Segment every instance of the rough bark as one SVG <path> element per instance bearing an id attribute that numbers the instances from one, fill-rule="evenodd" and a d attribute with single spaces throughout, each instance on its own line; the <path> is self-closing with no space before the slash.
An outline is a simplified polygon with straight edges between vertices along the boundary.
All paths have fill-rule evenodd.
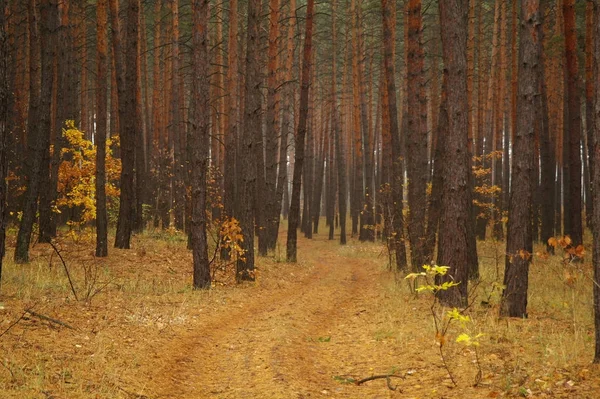
<path id="1" fill-rule="evenodd" d="M 403 195 L 403 177 L 404 173 L 402 161 L 400 154 L 400 136 L 398 118 L 398 114 L 395 79 L 394 49 L 395 39 L 394 33 L 396 12 L 395 7 L 395 2 L 392 0 L 382 0 L 384 47 L 384 59 L 386 82 L 386 87 L 388 98 L 388 110 L 390 121 L 389 125 L 392 149 L 391 153 L 392 161 L 392 172 L 390 176 L 391 184 L 392 212 L 392 241 L 391 245 L 394 250 L 397 270 L 407 270 L 406 251 L 404 242 Z"/>
<path id="2" fill-rule="evenodd" d="M 568 137 L 568 162 L 568 173 L 565 177 L 569 184 L 568 191 L 565 187 L 565 202 L 570 205 L 565 211 L 565 219 L 569 220 L 570 229 L 565 231 L 565 235 L 570 235 L 573 245 L 577 246 L 582 243 L 583 236 L 582 225 L 581 175 L 581 153 L 580 149 L 581 139 L 581 107 L 579 91 L 577 43 L 577 34 L 575 20 L 575 0 L 564 0 L 563 9 L 565 32 L 565 49 L 567 78 L 568 120 L 568 132 L 564 132 Z"/>
<path id="3" fill-rule="evenodd" d="M 507 242 L 504 283 L 505 287 L 502 296 L 501 315 L 512 317 L 527 317 L 528 270 L 533 256 L 532 227 L 531 219 L 532 215 L 533 183 L 532 174 L 534 159 L 535 120 L 541 115 L 538 97 L 540 86 L 540 61 L 541 57 L 539 0 L 523 0 L 521 6 L 521 16 L 518 82 L 518 100 L 517 129 L 514 139 L 513 148 L 512 181 L 509 202 L 509 217 L 507 229 Z"/>
<path id="4" fill-rule="evenodd" d="M 279 83 L 278 75 L 279 61 L 279 22 L 280 0 L 269 0 L 269 28 L 267 74 L 267 96 L 266 119 L 265 148 L 265 201 L 264 206 L 265 216 L 264 220 L 265 226 L 263 234 L 259 236 L 258 249 L 261 256 L 266 255 L 272 241 L 272 237 L 276 237 L 275 229 L 279 215 L 276 204 L 277 169 L 279 161 L 277 155 L 280 132 L 279 119 L 280 119 L 279 108 L 280 108 L 278 87 Z"/>
<path id="5" fill-rule="evenodd" d="M 256 158 L 257 154 L 256 147 L 258 143 L 256 142 L 257 132 L 261 132 L 261 96 L 260 55 L 261 48 L 260 31 L 261 0 L 249 0 L 248 6 L 245 90 L 244 120 L 241 150 L 241 162 L 242 179 L 240 213 L 240 225 L 244 239 L 242 246 L 244 253 L 244 258 L 237 261 L 237 280 L 254 280 L 254 244 L 255 212 L 256 206 L 255 201 L 257 174 Z"/>
<path id="6" fill-rule="evenodd" d="M 211 280 L 208 255 L 206 212 L 209 135 L 209 72 L 208 39 L 207 35 L 209 18 L 208 11 L 208 0 L 194 0 L 192 4 L 193 31 L 192 35 L 193 53 L 193 68 L 194 72 L 193 87 L 193 103 L 194 107 L 193 122 L 193 137 L 189 144 L 191 152 L 190 166 L 191 200 L 192 205 L 191 220 L 191 239 L 193 259 L 193 287 L 197 289 L 210 288 Z"/>
<path id="7" fill-rule="evenodd" d="M 593 175 L 594 162 L 593 153 L 593 133 L 596 128 L 594 117 L 594 102 L 597 94 L 594 90 L 595 79 L 594 72 L 597 61 L 595 57 L 594 48 L 595 42 L 600 40 L 594 37 L 594 30 L 595 24 L 598 24 L 595 4 L 591 1 L 586 3 L 586 23 L 585 46 L 585 98 L 586 120 L 586 130 L 585 135 L 586 147 L 588 156 L 583 159 L 587 161 L 588 176 L 590 180 Z M 586 200 L 585 207 L 586 219 L 586 225 L 590 228 L 593 212 L 593 202 L 590 196 L 590 185 L 586 184 L 585 188 Z"/>
<path id="8" fill-rule="evenodd" d="M 120 181 L 120 187 L 121 191 L 119 205 L 119 211 L 115 241 L 115 248 L 129 249 L 131 236 L 133 228 L 135 214 L 135 189 L 134 184 L 135 162 L 135 140 L 137 126 L 135 100 L 135 90 L 137 68 L 136 63 L 137 58 L 138 26 L 139 5 L 138 0 L 128 0 L 127 9 L 127 43 L 126 48 L 127 56 L 125 60 L 121 39 L 122 35 L 120 28 L 117 0 L 110 0 L 110 20 L 113 33 L 112 39 L 117 77 L 117 91 L 119 106 L 120 143 L 122 167 Z"/>
<path id="9" fill-rule="evenodd" d="M 7 142 L 8 134 L 8 110 L 10 91 L 9 93 L 8 67 L 10 58 L 8 50 L 8 41 L 6 28 L 7 24 L 5 11 L 7 6 L 7 0 L 0 0 L 0 287 L 2 279 L 2 270 L 3 260 L 5 253 L 5 237 L 7 186 L 5 179 L 7 174 L 8 160 Z"/>
<path id="10" fill-rule="evenodd" d="M 300 210 L 300 196 L 301 182 L 304 159 L 306 130 L 307 130 L 308 100 L 312 66 L 312 46 L 313 36 L 314 0 L 308 0 L 307 5 L 303 54 L 302 62 L 299 118 L 298 129 L 295 144 L 295 160 L 292 193 L 289 216 L 286 255 L 288 262 L 297 262 L 297 232 Z"/>
<path id="11" fill-rule="evenodd" d="M 107 228 L 108 228 L 105 187 L 106 183 L 105 163 L 106 159 L 107 117 L 107 59 L 108 47 L 107 24 L 108 20 L 107 13 L 107 0 L 99 0 L 96 7 L 97 19 L 97 55 L 96 112 L 97 116 L 96 121 L 96 133 L 95 137 L 96 147 L 96 246 L 95 256 L 102 257 L 108 256 Z"/>
<path id="12" fill-rule="evenodd" d="M 225 112 L 226 116 L 224 132 L 225 136 L 225 141 L 224 190 L 224 214 L 228 217 L 239 216 L 235 214 L 235 201 L 237 191 L 236 180 L 236 154 L 239 118 L 239 96 L 237 88 L 238 76 L 238 0 L 230 0 L 229 7 L 228 54 L 227 63 L 228 65 L 226 79 L 228 99 L 225 103 Z"/>
<path id="13" fill-rule="evenodd" d="M 440 19 L 445 77 L 447 81 L 448 129 L 443 164 L 443 188 L 439 235 L 438 264 L 451 267 L 444 280 L 452 279 L 460 285 L 445 291 L 439 291 L 439 298 L 445 305 L 461 307 L 467 305 L 468 271 L 469 258 L 468 251 L 468 225 L 471 221 L 471 205 L 469 191 L 470 164 L 468 146 L 467 60 L 468 1 L 460 0 L 440 1 Z"/>
<path id="14" fill-rule="evenodd" d="M 332 28 L 333 32 L 332 37 L 332 104 L 332 127 L 335 144 L 335 153 L 337 170 L 339 219 L 340 231 L 340 244 L 344 246 L 347 242 L 346 233 L 347 197 L 347 190 L 346 167 L 345 152 L 343 140 L 340 127 L 340 115 L 337 103 L 336 48 L 337 31 L 336 30 L 336 0 L 332 0 Z"/>
<path id="15" fill-rule="evenodd" d="M 293 109 L 294 87 L 291 83 L 293 74 L 294 47 L 293 47 L 296 22 L 295 14 L 296 8 L 296 0 L 290 0 L 288 10 L 288 25 L 286 43 L 286 56 L 284 76 L 284 85 L 283 112 L 281 126 L 281 133 L 279 151 L 279 164 L 276 191 L 276 208 L 274 214 L 275 218 L 273 228 L 269 242 L 270 249 L 274 250 L 276 246 L 280 220 L 280 214 L 284 211 L 284 217 L 287 216 L 285 208 L 282 210 L 282 203 L 289 207 L 289 201 L 287 198 L 289 194 L 288 185 L 288 147 L 290 134 L 293 130 L 293 119 L 291 114 Z"/>
<path id="16" fill-rule="evenodd" d="M 593 284 L 594 310 L 595 342 L 595 348 L 594 363 L 600 363 L 600 288 L 597 283 L 600 281 L 600 207 L 596 205 L 593 209 L 592 231 L 593 235 L 593 253 L 592 257 L 594 272 L 594 278 L 595 284 Z M 595 122 L 595 129 L 593 133 L 593 150 L 591 154 L 593 157 L 593 162 L 595 166 L 600 165 L 600 96 L 596 95 L 595 102 L 594 116 Z M 594 166 L 592 178 L 592 197 L 596 204 L 600 202 L 600 168 Z M 596 68 L 594 72 L 595 76 L 595 87 L 596 93 L 600 93 L 600 68 Z M 596 40 L 595 47 L 595 58 L 600 61 L 600 40 Z M 595 34 L 596 38 L 600 38 L 600 24 L 597 19 L 595 27 Z M 597 13 L 600 5 L 596 0 L 594 5 Z"/>
<path id="17" fill-rule="evenodd" d="M 552 146 L 552 141 L 550 129 L 549 118 L 547 76 L 547 64 L 543 49 L 542 52 L 540 73 L 541 97 L 541 121 L 540 158 L 541 178 L 540 197 L 541 201 L 540 205 L 541 227 L 540 233 L 541 242 L 547 246 L 547 251 L 553 252 L 555 248 L 548 244 L 548 239 L 554 236 L 554 200 L 555 178 L 555 153 Z M 540 43 L 544 47 L 545 29 L 545 25 L 543 20 L 540 31 Z M 544 19 L 545 15 L 545 3 L 543 0 L 540 4 L 540 18 Z"/>
<path id="18" fill-rule="evenodd" d="M 30 111 L 28 125 L 28 154 L 26 166 L 27 177 L 25 195 L 25 202 L 15 250 L 15 261 L 21 264 L 29 261 L 29 247 L 34 222 L 36 217 L 37 205 L 43 173 L 48 174 L 49 144 L 51 125 L 50 117 L 53 80 L 53 62 L 55 45 L 53 38 L 57 23 L 57 4 L 47 0 L 40 2 L 38 15 L 36 0 L 31 0 L 29 4 L 30 22 L 30 49 L 32 56 L 30 63 L 31 70 L 30 87 Z"/>
<path id="19" fill-rule="evenodd" d="M 411 255 L 411 264 L 413 271 L 425 264 L 425 241 L 426 207 L 426 195 L 427 173 L 427 146 L 426 99 L 424 91 L 424 58 L 421 40 L 422 32 L 421 0 L 408 0 L 408 35 L 407 56 L 408 90 L 407 94 L 410 99 L 408 109 L 407 152 L 408 200 L 409 209 L 407 222 Z"/>

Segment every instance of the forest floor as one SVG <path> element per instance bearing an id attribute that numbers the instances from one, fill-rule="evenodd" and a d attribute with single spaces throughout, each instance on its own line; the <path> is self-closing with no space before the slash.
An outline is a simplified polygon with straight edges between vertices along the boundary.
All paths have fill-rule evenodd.
<path id="1" fill-rule="evenodd" d="M 29 265 L 14 265 L 8 252 L 0 300 L 0 398 L 137 398 L 141 399 L 180 398 L 492 398 L 505 397 L 558 398 L 600 398 L 600 367 L 590 364 L 593 357 L 593 323 L 591 308 L 590 264 L 564 265 L 558 255 L 534 262 L 530 275 L 529 319 L 498 319 L 497 312 L 498 290 L 493 288 L 499 277 L 501 243 L 481 243 L 482 282 L 473 290 L 474 303 L 468 312 L 472 320 L 465 326 L 453 325 L 446 336 L 446 359 L 458 386 L 453 385 L 440 358 L 430 311 L 431 296 L 412 293 L 406 281 L 387 269 L 387 254 L 382 244 L 363 244 L 351 239 L 346 247 L 327 240 L 322 233 L 311 240 L 299 238 L 299 264 L 285 264 L 283 249 L 266 258 L 258 258 L 257 282 L 235 285 L 223 280 L 210 291 L 191 291 L 191 256 L 185 248 L 185 237 L 176 233 L 148 233 L 135 237 L 132 250 L 113 250 L 108 259 L 94 259 L 92 243 L 84 238 L 63 238 L 60 247 L 80 300 L 75 300 L 60 260 L 47 245 L 35 244 Z M 483 333 L 477 351 L 482 370 L 481 382 L 473 387 L 478 370 L 474 349 L 455 342 L 456 337 L 467 329 L 470 334 Z M 388 384 L 384 378 L 358 385 L 354 382 L 373 375 L 395 374 Z"/>

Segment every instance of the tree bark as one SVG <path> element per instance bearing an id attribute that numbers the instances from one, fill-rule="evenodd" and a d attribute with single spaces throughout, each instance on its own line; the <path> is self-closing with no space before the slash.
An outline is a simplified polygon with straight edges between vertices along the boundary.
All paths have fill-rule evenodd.
<path id="1" fill-rule="evenodd" d="M 565 235 L 570 235 L 574 246 L 581 244 L 583 239 L 582 220 L 581 177 L 581 153 L 580 149 L 581 139 L 581 107 L 579 91 L 577 43 L 577 35 L 575 19 L 575 0 L 564 0 L 563 9 L 565 32 L 565 50 L 567 75 L 568 123 L 568 144 L 568 167 L 569 173 L 566 177 L 569 183 L 568 188 L 565 192 L 565 201 L 570 205 L 565 211 L 565 219 L 569 220 L 570 229 L 565 231 Z"/>
<path id="2" fill-rule="evenodd" d="M 3 260 L 5 253 L 5 237 L 7 197 L 7 186 L 6 181 L 8 162 L 8 117 L 9 119 L 8 109 L 10 92 L 9 91 L 8 70 L 9 60 L 11 60 L 8 48 L 7 25 L 6 16 L 7 0 L 0 0 L 0 288 L 2 280 L 2 270 Z"/>
<path id="3" fill-rule="evenodd" d="M 592 257 L 594 272 L 594 282 L 593 286 L 594 308 L 595 348 L 594 363 L 600 363 L 600 287 L 597 285 L 600 280 L 600 207 L 596 205 L 593 209 L 592 231 L 593 235 L 593 253 Z M 595 166 L 600 165 L 600 96 L 596 94 L 595 103 L 594 116 L 595 122 L 593 136 L 593 150 L 591 154 L 593 157 L 593 163 Z M 600 200 L 600 167 L 593 167 L 592 186 L 592 199 L 598 204 Z M 600 29 L 600 24 L 597 19 L 595 26 L 595 34 L 596 38 L 595 49 L 595 54 L 596 60 L 600 60 Z M 596 67 L 594 71 L 595 79 L 595 87 L 596 93 L 600 93 L 600 68 Z M 600 6 L 597 0 L 594 5 L 597 13 Z"/>
<path id="4" fill-rule="evenodd" d="M 509 203 L 509 217 L 507 229 L 507 242 L 504 283 L 505 288 L 503 292 L 500 312 L 501 316 L 518 317 L 527 317 L 528 270 L 533 256 L 532 227 L 531 219 L 532 215 L 534 154 L 535 120 L 541 115 L 538 97 L 540 86 L 540 61 L 541 57 L 539 0 L 523 0 L 521 6 L 521 19 L 518 82 L 518 100 L 517 129 L 514 139 L 513 147 L 512 182 Z"/>
<path id="5" fill-rule="evenodd" d="M 107 0 L 99 0 L 96 7 L 97 19 L 97 55 L 96 112 L 97 116 L 96 121 L 96 134 L 95 138 L 96 146 L 96 232 L 96 250 L 95 255 L 98 257 L 104 257 L 108 256 L 107 228 L 108 228 L 105 187 L 106 183 L 105 163 L 106 159 L 107 117 L 107 55 L 108 51 L 107 34 L 107 25 L 108 21 L 107 12 Z"/>
<path id="6" fill-rule="evenodd" d="M 438 295 L 443 304 L 450 306 L 462 307 L 467 304 L 468 289 L 468 266 L 469 262 L 468 225 L 471 221 L 471 205 L 469 187 L 470 164 L 468 146 L 467 60 L 468 1 L 463 0 L 448 0 L 439 3 L 443 54 L 447 84 L 448 124 L 448 133 L 445 144 L 443 176 L 443 188 L 439 234 L 438 257 L 438 265 L 450 266 L 449 273 L 441 279 L 445 281 L 452 279 L 459 285 L 446 291 L 440 291 Z"/>
<path id="7" fill-rule="evenodd" d="M 392 167 L 390 177 L 391 182 L 392 222 L 392 230 L 391 245 L 395 253 L 396 267 L 397 270 L 407 270 L 406 253 L 404 241 L 403 194 L 403 179 L 404 173 L 402 160 L 400 154 L 400 136 L 398 118 L 398 111 L 396 98 L 394 52 L 395 38 L 394 32 L 396 15 L 395 2 L 392 0 L 382 0 L 383 22 L 384 50 L 384 59 L 386 83 L 386 89 L 388 97 L 388 110 L 390 121 L 389 125 L 392 149 L 391 153 L 392 161 Z"/>
<path id="8" fill-rule="evenodd" d="M 422 32 L 421 0 L 408 0 L 408 42 L 407 46 L 408 56 L 407 62 L 408 84 L 408 90 L 407 94 L 410 99 L 408 109 L 407 152 L 408 200 L 409 209 L 408 216 L 408 227 L 411 255 L 411 265 L 413 270 L 420 268 L 425 262 L 425 235 L 426 213 L 426 195 L 427 173 L 427 146 L 426 99 L 424 93 L 424 58 L 421 40 Z"/>
<path id="9" fill-rule="evenodd" d="M 244 121 L 241 150 L 242 184 L 240 197 L 243 201 L 240 205 L 240 225 L 244 239 L 242 246 L 244 253 L 244 259 L 237 260 L 237 280 L 254 280 L 254 238 L 256 201 L 257 163 L 256 137 L 261 131 L 261 87 L 262 80 L 260 74 L 260 53 L 262 44 L 260 38 L 260 22 L 261 0 L 249 0 L 248 5 L 246 63 Z"/>
<path id="10" fill-rule="evenodd" d="M 265 200 L 264 206 L 265 216 L 264 220 L 265 226 L 263 234 L 259 236 L 259 254 L 264 257 L 269 249 L 273 247 L 270 243 L 277 234 L 275 230 L 279 216 L 276 204 L 277 168 L 279 161 L 277 154 L 280 131 L 279 121 L 280 117 L 279 111 L 280 107 L 278 86 L 279 82 L 278 76 L 279 62 L 279 22 L 280 0 L 269 0 L 269 29 L 267 75 L 267 96 L 265 146 Z"/>
<path id="11" fill-rule="evenodd" d="M 137 58 L 139 0 L 128 0 L 127 9 L 127 43 L 126 48 L 127 58 L 123 60 L 123 48 L 121 42 L 121 34 L 117 0 L 110 0 L 110 17 L 113 34 L 113 45 L 117 78 L 117 85 L 119 108 L 119 116 L 122 170 L 121 169 L 120 186 L 121 190 L 115 244 L 115 248 L 129 249 L 131 236 L 133 228 L 135 215 L 135 188 L 134 184 L 135 164 L 135 139 L 138 126 L 135 101 L 137 65 Z"/>
<path id="12" fill-rule="evenodd" d="M 585 46 L 585 73 L 586 79 L 585 83 L 586 125 L 586 130 L 585 134 L 588 156 L 583 159 L 587 161 L 588 167 L 588 175 L 590 179 L 593 175 L 594 162 L 593 151 L 593 142 L 594 138 L 593 133 L 596 127 L 594 117 L 594 104 L 595 98 L 598 94 L 594 91 L 595 80 L 594 71 L 596 67 L 596 61 L 594 50 L 595 42 L 600 40 L 594 36 L 594 28 L 597 23 L 598 25 L 596 7 L 592 1 L 586 2 L 586 23 Z M 585 189 L 586 199 L 586 223 L 589 228 L 591 226 L 593 211 L 593 202 L 590 196 L 590 186 L 586 185 Z"/>
<path id="13" fill-rule="evenodd" d="M 302 63 L 299 121 L 295 144 L 295 160 L 292 193 L 288 226 L 287 249 L 287 261 L 295 263 L 297 260 L 297 232 L 300 210 L 300 196 L 301 182 L 304 159 L 306 130 L 307 130 L 308 100 L 312 66 L 312 46 L 313 36 L 314 0 L 307 0 L 307 6 L 304 45 Z"/>
<path id="14" fill-rule="evenodd" d="M 28 179 L 25 194 L 25 203 L 15 251 L 15 262 L 20 263 L 29 262 L 29 246 L 34 222 L 36 217 L 37 203 L 44 172 L 49 179 L 49 145 L 51 126 L 50 118 L 53 83 L 53 62 L 55 46 L 54 36 L 58 22 L 57 4 L 49 0 L 41 1 L 39 7 L 40 13 L 38 18 L 36 0 L 31 0 L 29 4 L 30 19 L 30 50 L 33 54 L 31 61 L 30 111 L 28 125 L 28 159 L 33 158 L 27 166 Z"/>
<path id="15" fill-rule="evenodd" d="M 190 165 L 191 177 L 191 201 L 192 205 L 191 220 L 191 239 L 193 259 L 193 288 L 198 289 L 210 288 L 211 280 L 208 255 L 208 250 L 206 214 L 207 184 L 207 176 L 209 157 L 208 150 L 210 141 L 209 134 L 209 118 L 210 114 L 209 93 L 210 82 L 209 77 L 208 36 L 208 0 L 193 0 L 192 6 L 193 22 L 193 31 L 192 42 L 193 46 L 194 92 L 193 138 L 189 142 L 191 153 Z"/>

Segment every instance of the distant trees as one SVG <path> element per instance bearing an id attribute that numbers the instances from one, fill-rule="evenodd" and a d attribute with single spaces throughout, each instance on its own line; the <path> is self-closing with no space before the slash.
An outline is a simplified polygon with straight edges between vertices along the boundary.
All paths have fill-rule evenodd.
<path id="1" fill-rule="evenodd" d="M 298 261 L 297 228 L 308 238 L 319 233 L 321 215 L 325 214 L 330 239 L 386 242 L 396 270 L 418 269 L 437 255 L 437 263 L 449 265 L 460 286 L 443 294 L 448 304 L 465 304 L 468 279 L 479 277 L 475 235 L 502 240 L 509 233 L 505 299 L 507 314 L 526 313 L 522 302 L 525 286 L 512 287 L 510 281 L 522 282 L 533 243 L 566 233 L 576 246 L 582 240 L 584 210 L 588 227 L 593 220 L 594 148 L 596 79 L 594 59 L 596 4 L 568 0 L 539 2 L 535 46 L 517 30 L 524 22 L 517 1 L 438 0 L 439 13 L 419 0 L 405 1 L 402 20 L 396 21 L 396 1 L 335 0 L 318 5 L 298 0 L 159 2 L 103 0 L 81 3 L 64 0 L 3 1 L 8 90 L 5 149 L 8 162 L 6 200 L 9 222 L 19 225 L 14 256 L 16 262 L 28 262 L 30 243 L 52 241 L 60 228 L 83 212 L 84 206 L 65 207 L 58 199 L 61 165 L 71 157 L 61 132 L 71 118 L 96 147 L 95 174 L 89 196 L 95 198 L 96 256 L 106 256 L 111 227 L 115 225 L 115 248 L 130 248 L 132 235 L 148 227 L 186 231 L 195 261 L 195 288 L 210 287 L 207 248 L 228 242 L 220 227 L 240 221 L 244 255 L 235 261 L 238 280 L 253 280 L 255 235 L 259 257 L 277 251 L 281 220 L 289 215 L 286 246 L 288 260 Z M 112 153 L 122 164 L 118 210 L 110 177 L 116 170 L 106 163 Z M 537 52 L 535 71 L 521 71 L 518 57 L 524 46 Z M 579 78 L 578 53 L 585 52 L 585 93 Z M 531 74 L 525 98 L 519 95 L 522 74 Z M 248 20 L 240 21 L 240 7 L 248 7 Z M 225 245 L 218 253 L 223 260 L 231 255 Z M 580 49 L 576 37 L 585 35 L 585 47 Z M 523 122 L 529 106 L 536 113 Z M 581 114 L 580 101 L 585 100 L 585 115 Z M 575 23 L 585 13 L 585 25 Z"/>

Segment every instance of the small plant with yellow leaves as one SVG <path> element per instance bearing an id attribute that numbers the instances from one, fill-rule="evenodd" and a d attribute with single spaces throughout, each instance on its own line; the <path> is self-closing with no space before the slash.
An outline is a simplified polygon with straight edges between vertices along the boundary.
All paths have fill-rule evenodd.
<path id="1" fill-rule="evenodd" d="M 449 330 L 452 325 L 458 323 L 461 327 L 462 331 L 454 341 L 473 349 L 478 370 L 475 382 L 476 386 L 481 380 L 482 372 L 477 349 L 479 345 L 479 339 L 484 335 L 480 333 L 474 334 L 470 331 L 471 319 L 468 315 L 464 315 L 457 307 L 446 311 L 436 295 L 438 292 L 447 290 L 460 284 L 459 282 L 447 281 L 439 284 L 440 277 L 446 275 L 449 269 L 449 266 L 429 265 L 423 265 L 424 272 L 408 274 L 405 279 L 412 280 L 416 283 L 421 283 L 415 288 L 416 293 L 427 292 L 433 294 L 430 309 L 434 323 L 435 331 L 435 338 L 443 365 L 447 372 L 452 383 L 457 386 L 456 380 L 447 361 L 447 355 L 445 351 Z"/>

